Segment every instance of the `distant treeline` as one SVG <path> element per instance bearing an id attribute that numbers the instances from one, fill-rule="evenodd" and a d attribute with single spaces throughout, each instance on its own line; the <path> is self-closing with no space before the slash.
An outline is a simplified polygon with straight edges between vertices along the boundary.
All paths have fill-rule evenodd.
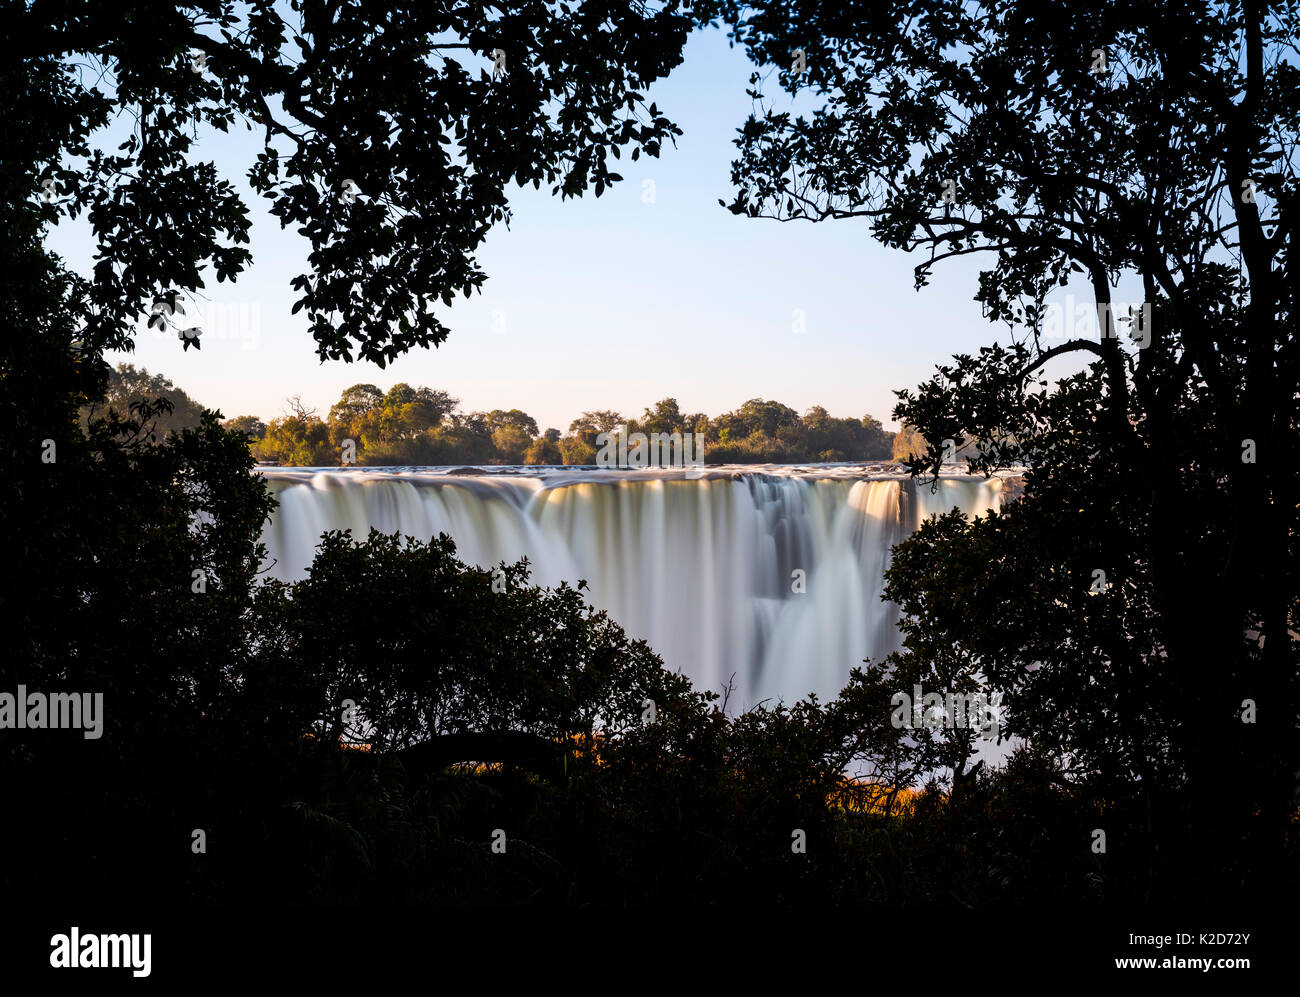
<path id="1" fill-rule="evenodd" d="M 324 420 L 292 399 L 290 413 L 267 424 L 255 449 L 261 458 L 297 465 L 338 464 L 346 440 L 354 441 L 357 463 L 370 465 L 521 464 L 579 465 L 596 463 L 598 434 L 624 426 L 627 433 L 699 433 L 705 439 L 705 460 L 710 463 L 833 461 L 890 459 L 894 435 L 875 418 L 835 418 L 818 405 L 802 415 L 779 402 L 754 398 L 732 411 L 711 419 L 703 413 L 683 413 L 675 398 L 662 399 L 637 418 L 606 410 L 582 412 L 563 435 L 555 427 L 541 431 L 533 417 L 518 409 L 463 413 L 448 392 L 398 383 L 386 392 L 371 383 L 348 387 Z M 256 436 L 259 427 L 251 421 L 232 423 Z"/>
<path id="2" fill-rule="evenodd" d="M 81 423 L 84 430 L 90 417 L 105 415 L 108 410 L 114 410 L 124 418 L 130 415 L 130 404 L 164 399 L 171 404 L 171 412 L 161 411 L 149 421 L 155 438 L 160 441 L 172 432 L 199 426 L 203 407 L 165 376 L 150 373 L 144 369 L 137 370 L 133 364 L 119 364 L 110 373 L 104 400 L 93 405 L 83 405 L 80 410 Z"/>
<path id="3" fill-rule="evenodd" d="M 625 426 L 627 433 L 703 433 L 706 463 L 772 463 L 888 460 L 903 457 L 917 441 L 906 426 L 900 434 L 887 431 L 875 417 L 837 418 L 818 405 L 801 414 L 780 402 L 753 398 L 734 410 L 712 418 L 703 413 L 683 413 L 675 398 L 662 399 L 636 419 L 611 410 L 584 411 L 564 434 L 552 427 L 541 431 L 533 417 L 518 409 L 462 413 L 458 399 L 444 391 L 398 383 L 385 392 L 374 384 L 358 384 L 346 389 L 324 418 L 296 397 L 289 399 L 286 414 L 267 423 L 248 414 L 224 421 L 227 427 L 242 430 L 254 439 L 254 454 L 261 460 L 301 466 L 324 466 L 341 464 L 346 442 L 352 441 L 356 463 L 367 465 L 527 464 L 579 465 L 596 463 L 597 434 Z M 173 413 L 160 417 L 155 428 L 160 438 L 172 430 L 197 425 L 202 407 L 166 378 L 122 363 L 113 374 L 105 406 L 125 412 L 132 401 L 165 397 L 173 403 Z"/>

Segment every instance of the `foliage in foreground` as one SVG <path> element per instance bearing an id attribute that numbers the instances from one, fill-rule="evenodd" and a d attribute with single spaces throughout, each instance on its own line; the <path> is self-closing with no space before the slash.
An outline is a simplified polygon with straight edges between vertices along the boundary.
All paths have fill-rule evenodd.
<path id="1" fill-rule="evenodd" d="M 109 730 L 97 742 L 8 731 L 0 749 L 7 792 L 27 809 L 4 827 L 0 883 L 10 895 L 177 893 L 232 902 L 406 897 L 438 901 L 797 898 L 976 900 L 1187 895 L 1295 881 L 1298 361 L 1290 255 L 1296 227 L 1294 5 L 1143 3 L 884 4 L 860 19 L 831 4 L 714 5 L 788 90 L 806 85 L 788 56 L 804 51 L 819 110 L 807 119 L 763 111 L 741 131 L 737 211 L 864 219 L 884 244 L 923 252 L 918 284 L 943 257 L 988 252 L 978 299 L 1021 340 L 956 358 L 898 408 L 939 458 L 945 438 L 991 444 L 982 466 L 1028 460 L 1030 502 L 1007 519 L 934 525 L 901 558 L 892 585 L 915 626 L 898 669 L 971 664 L 1021 695 L 1011 714 L 1036 753 L 999 776 L 981 772 L 916 800 L 907 817 L 878 813 L 840 775 L 844 757 L 875 757 L 889 773 L 917 765 L 885 727 L 880 666 L 868 666 L 836 702 L 760 710 L 734 720 L 654 674 L 651 659 L 581 610 L 570 592 L 520 597 L 518 619 L 453 618 L 413 604 L 383 639 L 399 580 L 460 611 L 485 579 L 432 552 L 326 541 L 342 580 L 312 580 L 300 594 L 330 616 L 299 615 L 289 592 L 253 589 L 266 496 L 248 470 L 247 445 L 209 420 L 158 448 L 139 447 L 152 407 L 81 429 L 77 411 L 105 394 L 104 350 L 130 347 L 138 317 L 247 267 L 248 214 L 235 185 L 195 155 L 195 129 L 255 125 L 267 138 L 249 184 L 311 242 L 310 269 L 293 282 L 322 357 L 387 361 L 447 336 L 430 303 L 475 290 L 483 278 L 472 256 L 490 225 L 505 219 L 507 184 L 544 181 L 563 197 L 618 181 L 606 156 L 654 154 L 678 132 L 639 92 L 677 63 L 689 21 L 677 5 L 524 6 L 503 19 L 485 5 L 354 4 L 336 21 L 318 3 L 205 8 L 28 6 L 13 11 L 16 63 L 3 77 L 0 130 L 15 155 L 0 160 L 0 318 L 6 471 L 0 490 L 15 588 L 4 597 L 13 655 L 0 664 L 4 684 L 106 691 Z M 1080 272 L 1104 314 L 1118 279 L 1137 276 L 1154 319 L 1128 347 L 1113 335 L 1044 342 L 1045 297 Z M 91 275 L 73 275 L 40 246 L 47 227 L 74 215 L 89 219 L 98 260 Z M 323 725 L 356 689 L 380 750 L 345 749 Z M 664 690 L 655 723 L 596 738 L 606 719 L 654 686 Z M 1069 352 L 1097 357 L 1088 372 L 1047 392 L 1041 366 Z M 531 656 L 559 634 L 575 634 L 557 683 Z M 420 650 L 456 652 L 457 673 L 413 668 Z M 149 124 L 122 145 L 106 126 L 122 114 Z M 448 769 L 466 757 L 500 756 L 501 772 Z M 485 55 L 504 44 L 512 63 L 503 79 L 487 72 Z M 507 660 L 474 634 L 480 624 L 519 655 Z M 1094 827 L 1109 831 L 1105 859 L 1086 848 Z M 1262 708 L 1253 731 L 1239 723 L 1244 697 Z M 534 598 L 560 616 L 540 635 Z M 515 844 L 493 855 L 487 835 L 497 827 Z M 206 855 L 188 850 L 193 828 L 209 831 Z M 788 850 L 793 827 L 807 832 L 807 855 Z M 1093 73 L 1096 45 L 1116 69 Z"/>
<path id="2" fill-rule="evenodd" d="M 84 453 L 62 472 L 84 474 L 83 493 L 137 505 L 137 518 L 83 535 L 85 563 L 54 614 L 21 617 L 20 635 L 45 664 L 45 683 L 107 690 L 108 729 L 98 743 L 48 732 L 8 732 L 7 782 L 40 817 L 5 824 L 3 848 L 26 859 L 3 867 L 4 889 L 66 889 L 74 897 L 121 889 L 136 898 L 239 904 L 513 904 L 789 902 L 978 904 L 1009 900 L 1121 901 L 1179 888 L 1181 869 L 1149 866 L 1141 801 L 1121 785 L 1080 783 L 1047 753 L 1022 750 L 1002 772 L 974 771 L 956 782 L 887 720 L 897 676 L 869 662 L 834 701 L 769 704 L 733 717 L 582 599 L 581 588 L 537 589 L 522 563 L 486 570 L 462 565 L 445 536 L 427 544 L 384 535 L 326 534 L 310 576 L 292 585 L 256 582 L 258 530 L 268 502 L 242 433 L 221 430 L 209 414 L 201 431 L 170 437 L 163 446 L 123 447 L 137 423 L 94 423 Z M 1091 853 L 1089 831 L 1100 824 L 1110 829 L 1110 856 Z M 207 591 L 192 590 L 189 563 L 209 565 Z M 190 851 L 195 828 L 206 832 L 206 853 Z M 186 528 L 197 500 L 204 528 Z M 920 794 L 898 791 L 930 777 Z"/>

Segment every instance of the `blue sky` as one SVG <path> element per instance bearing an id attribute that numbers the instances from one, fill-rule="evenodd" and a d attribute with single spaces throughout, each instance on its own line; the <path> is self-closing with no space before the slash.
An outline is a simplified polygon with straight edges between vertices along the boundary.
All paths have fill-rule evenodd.
<path id="1" fill-rule="evenodd" d="M 910 271 L 917 260 L 873 243 L 863 222 L 790 223 L 734 217 L 716 202 L 731 197 L 732 138 L 751 109 L 745 92 L 752 65 L 715 30 L 693 35 L 683 65 L 649 94 L 685 134 L 658 159 L 621 160 L 625 181 L 597 197 L 563 201 L 530 187 L 512 192 L 513 225 L 495 228 L 478 254 L 488 278 L 481 293 L 441 313 L 452 334 L 440 348 L 411 353 L 384 370 L 367 363 L 319 362 L 302 314 L 291 316 L 290 279 L 304 269 L 305 243 L 265 213 L 265 202 L 252 197 L 254 267 L 235 284 L 212 284 L 201 350 L 182 351 L 175 334 L 142 331 L 133 354 L 110 356 L 165 374 L 200 402 L 225 413 L 275 417 L 294 393 L 324 414 L 343 388 L 356 382 L 422 384 L 450 391 L 467 411 L 517 407 L 561 431 L 583 410 L 614 409 L 633 416 L 658 399 L 674 395 L 684 410 L 719 414 L 753 397 L 775 398 L 801 411 L 817 403 L 839 416 L 874 415 L 892 428 L 893 389 L 915 385 L 955 351 L 972 351 L 997 336 L 974 302 L 976 265 L 963 259 L 939 268 L 930 287 L 916 292 Z M 258 149 L 254 135 L 241 131 L 204 140 L 198 150 L 238 181 Z M 91 263 L 85 232 L 69 222 L 54 232 L 48 244 L 80 269 Z M 794 331 L 796 309 L 803 312 L 807 331 Z M 654 203 L 645 202 L 647 180 L 654 182 Z"/>

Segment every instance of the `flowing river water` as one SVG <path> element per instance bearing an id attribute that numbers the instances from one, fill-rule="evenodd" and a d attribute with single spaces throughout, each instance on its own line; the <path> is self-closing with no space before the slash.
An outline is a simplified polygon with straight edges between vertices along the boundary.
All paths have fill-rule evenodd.
<path id="1" fill-rule="evenodd" d="M 269 574 L 288 581 L 305 576 L 322 531 L 347 528 L 360 540 L 373 528 L 427 539 L 445 532 L 455 540 L 461 560 L 486 567 L 527 556 L 537 584 L 588 581 L 590 599 L 636 637 L 645 638 L 669 667 L 716 691 L 733 681 L 732 706 L 743 709 L 768 698 L 797 699 L 811 692 L 831 699 L 865 657 L 881 657 L 898 647 L 897 608 L 880 598 L 891 548 L 928 516 L 958 507 L 970 517 L 1001 506 L 1004 482 L 961 475 L 940 478 L 937 489 L 877 465 L 766 466 L 741 468 L 612 470 L 583 468 L 262 468 L 280 506 L 264 529 Z"/>

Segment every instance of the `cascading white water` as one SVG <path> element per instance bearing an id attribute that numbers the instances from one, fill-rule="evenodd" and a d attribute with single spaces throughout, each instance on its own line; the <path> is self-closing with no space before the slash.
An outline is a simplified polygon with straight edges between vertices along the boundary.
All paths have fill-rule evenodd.
<path id="1" fill-rule="evenodd" d="M 592 603 L 610 613 L 632 636 L 645 638 L 669 668 L 683 671 L 698 687 L 719 690 L 734 676 L 732 707 L 744 709 L 767 698 L 833 697 L 864 657 L 881 657 L 897 647 L 897 609 L 880 598 L 890 549 L 924 518 L 957 507 L 970 517 L 1000 505 L 1001 481 L 966 477 L 941 477 L 938 489 L 872 468 L 829 466 L 684 471 L 680 470 L 467 469 L 270 469 L 263 472 L 281 504 L 264 530 L 269 573 L 286 581 L 305 576 L 322 531 L 347 528 L 360 540 L 373 528 L 427 539 L 445 532 L 455 540 L 461 560 L 486 567 L 527 556 L 538 585 L 587 579 Z"/>

